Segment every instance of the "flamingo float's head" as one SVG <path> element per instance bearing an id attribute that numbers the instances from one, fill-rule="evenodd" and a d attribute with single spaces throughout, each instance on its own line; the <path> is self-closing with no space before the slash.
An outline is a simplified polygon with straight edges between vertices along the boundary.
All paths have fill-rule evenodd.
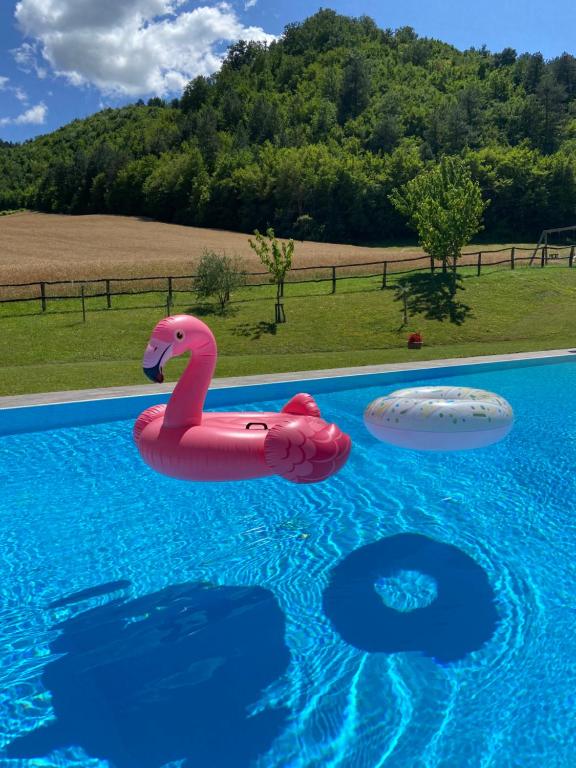
<path id="1" fill-rule="evenodd" d="M 160 321 L 154 329 L 144 355 L 143 364 L 144 374 L 153 381 L 160 383 L 164 380 L 163 367 L 169 359 L 190 350 L 196 355 L 216 356 L 216 345 L 214 337 L 207 325 L 197 318 L 190 315 L 181 314 L 168 317 Z"/>

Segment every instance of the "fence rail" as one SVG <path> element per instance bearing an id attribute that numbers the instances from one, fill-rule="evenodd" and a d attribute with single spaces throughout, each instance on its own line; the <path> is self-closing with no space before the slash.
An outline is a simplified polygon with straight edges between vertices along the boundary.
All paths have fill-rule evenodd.
<path id="1" fill-rule="evenodd" d="M 194 292 L 194 274 L 182 275 L 90 278 L 81 280 L 48 280 L 18 283 L 0 284 L 0 303 L 27 302 L 38 302 L 42 313 L 46 311 L 49 302 L 73 298 L 106 298 L 106 308 L 112 308 L 112 300 L 114 296 L 142 295 L 161 292 L 166 294 L 168 305 L 172 304 L 174 294 Z M 331 265 L 316 265 L 293 268 L 285 284 L 331 282 L 331 293 L 336 293 L 338 281 L 353 278 L 380 278 L 382 290 L 386 288 L 397 278 L 418 272 L 440 272 L 441 266 L 427 255 L 401 259 Z M 542 247 L 539 260 L 534 260 L 532 248 L 513 247 L 504 249 L 481 251 L 463 254 L 456 266 L 456 272 L 480 276 L 487 269 L 506 266 L 513 270 L 524 265 L 531 268 L 547 266 L 551 262 L 567 262 L 568 267 L 573 268 L 576 253 L 575 246 Z M 265 272 L 246 273 L 246 286 L 255 288 L 270 285 L 269 273 Z M 416 264 L 408 269 L 408 264 Z"/>

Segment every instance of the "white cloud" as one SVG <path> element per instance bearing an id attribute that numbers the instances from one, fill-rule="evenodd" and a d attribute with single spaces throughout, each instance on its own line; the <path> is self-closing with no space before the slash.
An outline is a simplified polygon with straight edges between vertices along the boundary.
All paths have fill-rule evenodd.
<path id="1" fill-rule="evenodd" d="M 35 72 L 40 79 L 44 79 L 46 77 L 47 73 L 46 69 L 38 64 L 38 60 L 39 54 L 36 45 L 25 42 L 17 49 L 12 51 L 16 62 L 22 70 L 28 73 L 31 72 Z"/>
<path id="2" fill-rule="evenodd" d="M 14 95 L 20 102 L 25 103 L 28 101 L 28 97 L 25 91 L 21 87 L 9 85 L 10 79 L 5 76 L 0 76 L 0 91 L 5 91 L 13 93 Z"/>
<path id="3" fill-rule="evenodd" d="M 258 0 L 246 0 L 244 5 L 244 9 L 247 10 L 251 8 L 256 6 Z"/>
<path id="4" fill-rule="evenodd" d="M 48 109 L 44 103 L 40 103 L 30 108 L 16 117 L 8 117 L 0 118 L 0 126 L 9 125 L 20 125 L 31 124 L 40 125 L 45 123 L 45 121 Z"/>
<path id="5" fill-rule="evenodd" d="M 57 75 L 63 76 L 74 85 L 93 84 L 106 94 L 130 95 L 165 94 L 180 91 L 185 83 L 194 76 L 213 73 L 221 64 L 221 52 L 225 44 L 239 39 L 271 41 L 275 37 L 266 33 L 259 27 L 247 27 L 242 24 L 231 6 L 224 2 L 183 12 L 180 7 L 186 0 L 42 0 L 20 0 L 16 6 L 16 17 L 23 32 L 34 43 L 24 43 L 16 53 L 16 58 L 22 66 L 42 71 L 43 67 L 38 63 L 41 56 Z"/>

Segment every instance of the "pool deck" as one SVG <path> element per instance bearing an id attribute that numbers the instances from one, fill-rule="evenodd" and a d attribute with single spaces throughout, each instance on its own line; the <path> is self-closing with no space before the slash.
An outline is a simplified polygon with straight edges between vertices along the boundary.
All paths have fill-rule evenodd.
<path id="1" fill-rule="evenodd" d="M 520 361 L 559 357 L 576 353 L 576 349 L 562 349 L 473 357 L 440 359 L 420 361 L 416 359 L 410 362 L 342 368 L 288 372 L 239 377 L 217 378 L 212 380 L 211 389 L 306 380 L 410 370 L 421 370 L 430 368 L 460 366 L 487 363 Z M 0 409 L 50 404 L 78 402 L 93 400 L 170 393 L 177 382 L 170 382 L 165 384 L 129 386 L 32 394 L 0 397 Z"/>

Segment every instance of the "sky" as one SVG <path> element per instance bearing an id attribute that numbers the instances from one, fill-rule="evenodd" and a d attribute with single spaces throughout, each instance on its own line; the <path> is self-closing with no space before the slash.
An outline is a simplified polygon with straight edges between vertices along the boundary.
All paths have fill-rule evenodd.
<path id="1" fill-rule="evenodd" d="M 321 7 L 313 0 L 228 0 L 224 2 L 179 0 L 0 0 L 0 140 L 21 142 L 109 106 L 113 107 L 158 95 L 168 99 L 179 96 L 185 84 L 195 76 L 215 72 L 228 45 L 239 39 L 272 40 L 281 34 L 285 24 L 305 19 Z M 369 15 L 383 28 L 413 27 L 420 36 L 436 38 L 462 49 L 485 45 L 493 52 L 510 46 L 520 53 L 540 51 L 547 60 L 566 52 L 576 55 L 576 0 L 362 0 L 333 0 L 322 5 L 350 16 Z"/>

